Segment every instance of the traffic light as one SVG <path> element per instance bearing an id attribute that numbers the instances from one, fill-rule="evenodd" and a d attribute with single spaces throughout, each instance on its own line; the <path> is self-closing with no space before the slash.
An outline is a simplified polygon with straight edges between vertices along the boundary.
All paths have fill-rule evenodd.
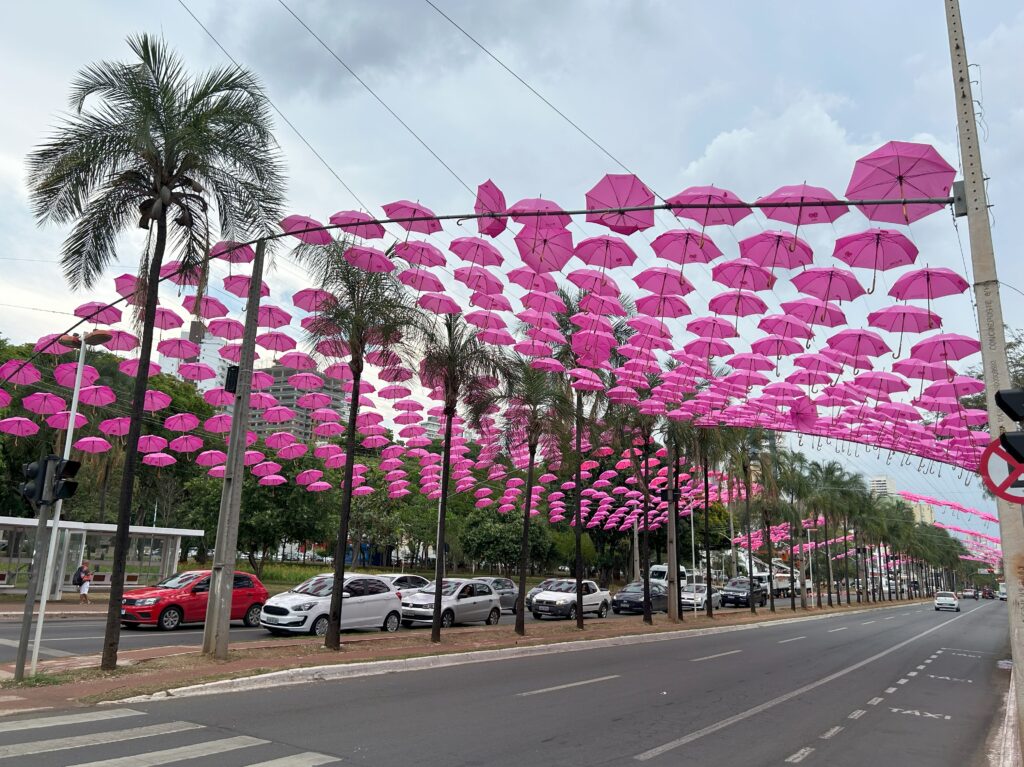
<path id="1" fill-rule="evenodd" d="M 53 501 L 62 500 L 72 497 L 78 489 L 78 482 L 74 478 L 79 470 L 81 465 L 79 461 L 72 460 L 68 459 L 57 462 L 54 474 Z"/>
<path id="2" fill-rule="evenodd" d="M 1024 420 L 1024 388 L 997 390 L 995 397 L 996 404 L 1005 415 L 1018 424 Z M 1002 448 L 1019 464 L 1024 463 L 1024 431 L 1015 431 L 1001 434 L 999 438 Z"/>
<path id="3" fill-rule="evenodd" d="M 23 465 L 23 476 L 26 481 L 19 486 L 19 493 L 34 506 L 42 503 L 48 459 L 42 459 Z"/>

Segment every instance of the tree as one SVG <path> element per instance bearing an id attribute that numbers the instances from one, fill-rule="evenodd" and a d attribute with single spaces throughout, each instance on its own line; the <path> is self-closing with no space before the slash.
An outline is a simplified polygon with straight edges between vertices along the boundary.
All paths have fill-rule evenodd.
<path id="1" fill-rule="evenodd" d="M 81 71 L 71 87 L 71 115 L 63 119 L 54 133 L 28 156 L 28 181 L 34 216 L 41 223 L 74 224 L 62 250 L 62 266 L 72 288 L 92 287 L 115 256 L 118 237 L 134 223 L 149 233 L 140 265 L 142 301 L 140 363 L 133 393 L 119 500 L 114 562 L 101 668 L 116 668 L 122 596 L 140 432 L 161 270 L 169 239 L 181 261 L 181 273 L 195 274 L 205 258 L 212 233 L 211 207 L 215 213 L 221 238 L 236 238 L 266 232 L 279 219 L 284 183 L 268 104 L 258 80 L 249 72 L 233 65 L 192 77 L 172 50 L 160 39 L 141 34 L 127 39 L 135 60 L 127 62 L 100 61 Z"/>
<path id="2" fill-rule="evenodd" d="M 351 373 L 351 394 L 345 438 L 345 458 L 334 566 L 334 578 L 325 647 L 339 651 L 342 596 L 352 503 L 352 495 L 361 381 L 367 354 L 378 349 L 384 360 L 398 364 L 400 359 L 394 351 L 402 342 L 406 334 L 416 326 L 418 315 L 406 290 L 390 273 L 370 272 L 352 265 L 345 259 L 346 243 L 334 241 L 326 246 L 304 244 L 295 249 L 295 257 L 311 270 L 315 283 L 332 297 L 321 304 L 307 332 L 314 345 L 338 357 L 346 352 L 350 355 L 348 366 Z"/>

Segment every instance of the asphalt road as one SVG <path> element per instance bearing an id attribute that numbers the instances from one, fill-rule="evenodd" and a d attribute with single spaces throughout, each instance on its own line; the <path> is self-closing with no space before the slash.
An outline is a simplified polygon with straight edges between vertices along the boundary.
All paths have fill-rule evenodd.
<path id="1" fill-rule="evenodd" d="M 401 764 L 444 767 L 547 765 L 783 765 L 796 763 L 834 767 L 900 764 L 910 766 L 977 765 L 1009 676 L 996 665 L 1008 652 L 1005 602 L 967 602 L 962 613 L 937 613 L 928 607 L 900 607 L 820 620 L 771 624 L 749 630 L 436 669 L 122 707 L 102 707 L 0 720 L 0 762 L 45 767 L 74 764 L 153 765 L 179 759 L 190 765 L 285 767 L 341 763 L 388 767 Z"/>

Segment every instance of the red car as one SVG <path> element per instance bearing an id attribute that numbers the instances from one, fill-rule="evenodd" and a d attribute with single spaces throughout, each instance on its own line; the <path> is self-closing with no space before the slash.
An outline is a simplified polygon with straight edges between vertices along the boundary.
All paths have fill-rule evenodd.
<path id="1" fill-rule="evenodd" d="M 134 589 L 126 592 L 122 600 L 121 619 L 123 628 L 131 628 L 141 625 L 155 625 L 162 630 L 173 630 L 186 623 L 203 623 L 206 617 L 211 579 L 211 570 L 197 570 L 179 573 L 153 586 Z M 233 583 L 231 620 L 242 620 L 247 627 L 258 627 L 261 609 L 268 596 L 268 592 L 261 582 L 252 574 L 236 571 Z"/>

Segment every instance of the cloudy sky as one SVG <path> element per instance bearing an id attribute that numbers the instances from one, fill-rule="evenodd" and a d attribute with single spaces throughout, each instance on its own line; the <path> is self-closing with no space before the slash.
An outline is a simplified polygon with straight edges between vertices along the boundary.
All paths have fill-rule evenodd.
<path id="1" fill-rule="evenodd" d="M 229 4 L 184 0 L 230 55 L 262 77 L 272 101 L 324 159 L 319 158 L 280 120 L 278 135 L 289 167 L 289 209 L 323 219 L 338 209 L 377 206 L 400 197 L 420 201 L 438 212 L 470 211 L 476 184 L 491 177 L 511 200 L 538 195 L 581 208 L 584 194 L 604 173 L 622 171 L 611 155 L 666 197 L 694 183 L 715 183 L 751 200 L 784 184 L 808 182 L 843 194 L 855 159 L 891 139 L 928 141 L 959 167 L 948 45 L 942 3 L 850 3 L 725 4 L 668 2 L 480 2 L 436 0 L 437 6 L 592 137 L 602 152 L 423 0 L 366 3 L 286 0 L 288 6 L 423 140 L 421 144 L 276 0 Z M 87 298 L 65 290 L 57 262 L 63 230 L 35 227 L 26 201 L 23 158 L 65 108 L 68 83 L 80 67 L 93 60 L 126 56 L 125 36 L 144 31 L 162 33 L 195 70 L 227 62 L 225 55 L 179 3 L 77 3 L 59 2 L 12 5 L 0 30 L 5 119 L 0 125 L 0 334 L 20 342 L 63 328 L 73 307 Z M 1019 97 L 1024 14 L 1017 2 L 966 3 L 964 20 L 990 189 L 996 250 L 1008 324 L 1024 326 L 1016 307 L 1024 296 L 1024 261 L 1018 257 L 1010 226 L 1024 200 L 1024 110 Z M 892 474 L 903 488 L 993 508 L 951 470 L 925 476 L 860 451 L 837 457 L 855 471 Z M 966 221 L 956 229 L 945 210 L 911 227 L 922 263 L 965 271 Z M 936 303 L 947 330 L 975 335 L 976 326 L 969 294 Z M 816 248 L 829 253 L 835 237 L 865 228 L 864 218 L 853 212 L 832 225 L 802 232 Z M 303 283 L 300 270 L 280 257 L 271 276 L 280 303 Z M 109 276 L 136 270 L 139 240 L 129 235 Z M 766 226 L 752 217 L 734 233 L 715 234 L 727 253 L 743 237 Z M 882 288 L 849 314 L 852 324 L 889 302 Z M 704 298 L 716 291 L 698 271 L 692 276 Z M 573 237 L 604 232 L 583 224 Z M 114 297 L 111 281 L 96 297 Z M 659 229 L 673 225 L 659 215 Z"/>

